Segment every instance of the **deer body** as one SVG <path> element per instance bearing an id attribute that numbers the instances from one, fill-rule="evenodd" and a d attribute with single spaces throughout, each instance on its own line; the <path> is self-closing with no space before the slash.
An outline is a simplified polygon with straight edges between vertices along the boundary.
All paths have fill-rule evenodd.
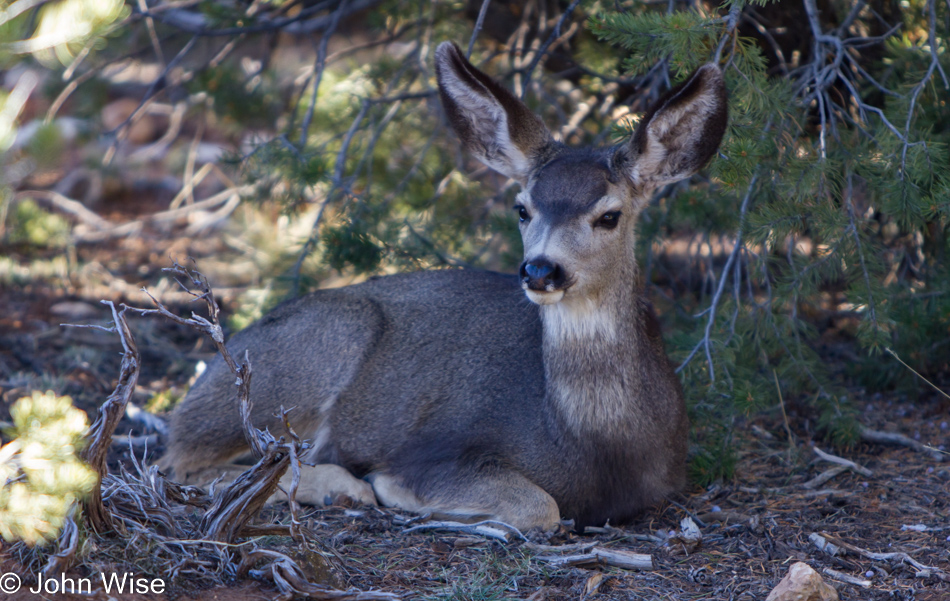
<path id="1" fill-rule="evenodd" d="M 249 349 L 255 370 L 251 388 L 254 425 L 280 431 L 275 415 L 280 406 L 297 408 L 289 415 L 296 432 L 314 441 L 311 459 L 319 465 L 334 464 L 372 483 L 372 497 L 387 505 L 469 519 L 492 517 L 522 528 L 553 528 L 562 516 L 584 526 L 625 519 L 684 484 L 688 423 L 681 389 L 666 356 L 656 317 L 641 293 L 634 252 L 636 216 L 656 186 L 694 172 L 714 153 L 725 126 L 725 98 L 719 69 L 706 66 L 648 116 L 630 144 L 603 150 L 571 149 L 553 141 L 536 116 L 464 59 L 456 47 L 444 43 L 436 53 L 439 82 L 446 113 L 467 148 L 491 167 L 524 183 L 518 203 L 526 259 L 518 276 L 466 270 L 450 270 L 380 277 L 352 287 L 321 291 L 285 303 L 229 342 L 233 354 Z M 211 470 L 246 450 L 228 368 L 217 358 L 172 416 L 172 432 L 164 464 L 184 479 Z M 319 502 L 355 483 L 342 482 L 311 475 L 309 501 Z"/>

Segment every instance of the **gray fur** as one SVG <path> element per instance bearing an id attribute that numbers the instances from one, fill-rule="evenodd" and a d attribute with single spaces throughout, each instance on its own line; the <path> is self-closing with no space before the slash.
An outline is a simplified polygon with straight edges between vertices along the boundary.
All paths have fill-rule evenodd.
<path id="1" fill-rule="evenodd" d="M 664 119 L 662 141 L 640 133 L 635 146 L 596 150 L 574 150 L 555 144 L 537 119 L 520 119 L 526 109 L 510 96 L 496 101 L 497 85 L 469 64 L 454 45 L 444 44 L 436 51 L 442 95 L 464 144 L 479 154 L 490 144 L 494 163 L 520 157 L 508 171 L 524 179 L 525 191 L 519 197 L 531 217 L 522 226 L 526 261 L 544 255 L 568 275 L 558 290 L 527 291 L 520 277 L 472 270 L 449 270 L 380 277 L 352 287 L 322 291 L 285 303 L 228 343 L 233 353 L 251 352 L 254 425 L 280 432 L 276 408 L 296 406 L 290 418 L 300 435 L 320 438 L 313 460 L 340 466 L 373 482 L 377 498 L 409 509 L 466 518 L 493 517 L 523 528 L 554 528 L 559 517 L 575 519 L 580 526 L 625 520 L 684 484 L 688 425 L 682 391 L 666 356 L 656 317 L 642 294 L 634 255 L 636 218 L 658 179 L 683 178 L 707 161 L 725 126 L 705 124 L 704 115 L 725 118 L 721 75 L 705 73 L 687 100 L 666 100 L 677 114 L 656 112 L 645 125 Z M 172 416 L 170 441 L 163 465 L 185 480 L 246 451 L 230 374 L 222 361 L 216 358 Z M 714 134 L 671 135 L 686 120 Z M 608 211 L 620 211 L 617 227 L 601 227 L 598 220 Z M 673 172 L 656 153 L 672 156 L 689 170 Z M 486 132 L 496 125 L 510 129 L 487 145 Z"/>

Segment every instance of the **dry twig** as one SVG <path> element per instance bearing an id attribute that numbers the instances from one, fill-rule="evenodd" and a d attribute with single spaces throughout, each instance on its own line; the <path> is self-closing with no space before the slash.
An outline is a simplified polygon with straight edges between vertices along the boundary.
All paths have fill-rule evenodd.
<path id="1" fill-rule="evenodd" d="M 855 472 L 868 477 L 873 476 L 873 472 L 870 470 L 851 461 L 825 452 L 816 446 L 812 448 L 816 455 L 823 460 L 843 466 Z"/>
<path id="2" fill-rule="evenodd" d="M 627 551 L 608 549 L 601 547 L 594 547 L 587 553 L 575 555 L 555 555 L 537 556 L 536 559 L 557 568 L 574 567 L 608 566 L 631 570 L 653 570 L 652 556 L 647 554 L 640 554 Z"/>
<path id="3" fill-rule="evenodd" d="M 505 523 L 493 520 L 486 520 L 470 524 L 448 521 L 435 521 L 417 525 L 403 530 L 403 534 L 424 530 L 438 530 L 458 532 L 483 536 L 500 540 L 504 542 L 510 541 L 513 534 L 523 540 L 527 540 L 518 529 Z"/>
<path id="4" fill-rule="evenodd" d="M 830 568 L 824 568 L 821 572 L 836 580 L 861 587 L 866 589 L 872 587 L 872 582 L 868 580 L 858 578 Z"/>

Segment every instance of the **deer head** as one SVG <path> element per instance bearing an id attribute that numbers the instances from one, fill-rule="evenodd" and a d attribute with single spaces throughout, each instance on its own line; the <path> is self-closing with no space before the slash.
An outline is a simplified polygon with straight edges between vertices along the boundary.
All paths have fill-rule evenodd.
<path id="1" fill-rule="evenodd" d="M 442 104 L 449 120 L 466 149 L 491 168 L 521 183 L 522 189 L 515 204 L 524 245 L 524 260 L 520 269 L 522 286 L 530 300 L 540 305 L 562 304 L 575 309 L 602 304 L 606 296 L 619 287 L 631 287 L 636 275 L 634 253 L 637 218 L 657 187 L 688 177 L 701 168 L 716 151 L 727 126 L 727 99 L 722 73 L 717 66 L 708 63 L 667 94 L 643 117 L 631 139 L 608 148 L 570 148 L 556 141 L 539 117 L 499 84 L 470 64 L 456 45 L 446 42 L 437 47 L 436 66 Z"/>

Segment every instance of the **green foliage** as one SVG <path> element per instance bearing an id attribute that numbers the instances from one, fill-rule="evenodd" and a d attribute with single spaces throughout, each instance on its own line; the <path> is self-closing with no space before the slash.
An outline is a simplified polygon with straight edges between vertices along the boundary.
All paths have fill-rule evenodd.
<path id="1" fill-rule="evenodd" d="M 685 76 L 706 61 L 722 33 L 721 26 L 695 12 L 676 11 L 671 14 L 639 11 L 620 13 L 608 13 L 592 19 L 589 24 L 591 31 L 604 41 L 629 51 L 630 55 L 623 65 L 624 71 L 634 74 L 642 74 L 657 62 L 671 56 L 677 77 Z"/>
<path id="2" fill-rule="evenodd" d="M 29 141 L 28 152 L 40 167 L 52 167 L 58 164 L 61 160 L 63 140 L 57 125 L 53 123 L 40 125 Z"/>
<path id="3" fill-rule="evenodd" d="M 30 545 L 42 544 L 55 538 L 78 500 L 88 493 L 96 483 L 96 473 L 76 457 L 88 427 L 85 413 L 73 407 L 71 398 L 58 396 L 51 391 L 44 394 L 34 392 L 31 397 L 23 397 L 10 408 L 14 426 L 10 434 L 12 440 L 0 448 L 0 535 L 7 541 L 22 540 Z"/>
<path id="4" fill-rule="evenodd" d="M 15 244 L 27 244 L 40 247 L 65 247 L 69 241 L 70 227 L 69 222 L 61 216 L 44 210 L 34 200 L 25 199 L 14 204 L 7 217 L 5 227 L 6 231 L 5 236 L 6 240 Z"/>
<path id="5" fill-rule="evenodd" d="M 250 79 L 237 67 L 226 64 L 214 69 L 200 71 L 197 76 L 188 86 L 191 91 L 196 92 L 202 91 L 208 94 L 212 100 L 215 113 L 224 118 L 223 126 L 243 131 L 249 128 L 266 126 L 276 120 L 281 106 L 277 91 L 268 79 L 259 76 Z"/>

